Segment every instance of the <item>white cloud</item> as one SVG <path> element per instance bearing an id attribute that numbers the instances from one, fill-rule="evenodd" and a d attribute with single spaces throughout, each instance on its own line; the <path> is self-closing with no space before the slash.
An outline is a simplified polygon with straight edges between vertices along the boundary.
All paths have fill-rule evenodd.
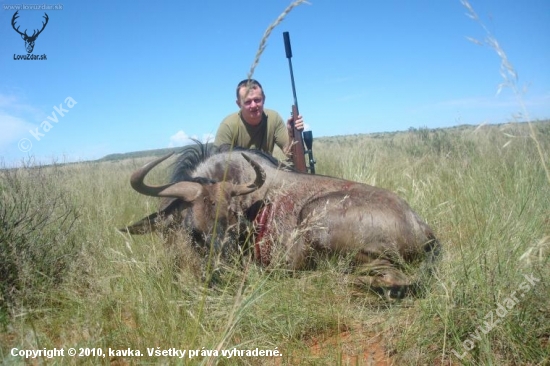
<path id="1" fill-rule="evenodd" d="M 29 123 L 22 119 L 12 115 L 6 113 L 0 110 L 0 148 L 3 148 L 19 139 L 28 135 L 30 136 L 29 131 L 33 128 L 33 124 Z"/>
<path id="2" fill-rule="evenodd" d="M 175 147 L 188 145 L 194 143 L 192 139 L 198 140 L 204 143 L 213 142 L 214 138 L 214 135 L 210 133 L 203 134 L 202 139 L 199 139 L 197 135 L 188 136 L 182 129 L 175 134 L 170 137 L 170 141 L 168 147 Z"/>
<path id="3" fill-rule="evenodd" d="M 170 141 L 168 147 L 173 147 L 187 145 L 191 143 L 191 138 L 193 137 L 188 136 L 184 131 L 180 130 L 175 134 L 170 137 Z"/>
<path id="4" fill-rule="evenodd" d="M 215 139 L 215 135 L 210 133 L 204 133 L 201 142 L 206 143 L 213 143 Z"/>
<path id="5" fill-rule="evenodd" d="M 13 94 L 0 94 L 0 148 L 4 148 L 8 145 L 24 137 L 29 137 L 29 130 L 30 130 L 36 127 L 33 123 L 27 121 L 31 120 L 35 120 L 39 119 L 42 112 L 34 107 L 28 104 L 20 102 L 20 98 Z"/>

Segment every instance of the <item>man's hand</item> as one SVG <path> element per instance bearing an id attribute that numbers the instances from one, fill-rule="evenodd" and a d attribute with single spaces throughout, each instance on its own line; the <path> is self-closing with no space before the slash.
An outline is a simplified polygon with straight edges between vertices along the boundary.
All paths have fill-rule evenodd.
<path id="1" fill-rule="evenodd" d="M 295 122 L 295 126 L 294 126 L 298 131 L 302 131 L 304 130 L 304 126 L 303 117 L 300 115 L 299 114 Z M 291 133 L 292 134 L 293 133 L 292 128 L 292 122 L 293 118 L 292 116 L 288 118 L 287 123 L 287 128 L 290 134 Z"/>

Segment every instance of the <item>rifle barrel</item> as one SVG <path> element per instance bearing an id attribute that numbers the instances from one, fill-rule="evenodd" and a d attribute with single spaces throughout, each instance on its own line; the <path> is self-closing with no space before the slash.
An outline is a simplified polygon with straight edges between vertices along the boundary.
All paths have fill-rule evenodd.
<path id="1" fill-rule="evenodd" d="M 293 124 L 293 141 L 291 146 L 292 152 L 292 159 L 297 170 L 301 172 L 307 173 L 308 169 L 306 163 L 304 145 L 302 134 L 302 132 L 297 130 L 294 123 L 299 114 L 298 104 L 291 57 L 292 59 L 292 51 L 290 41 L 289 32 L 283 32 L 286 56 L 288 58 L 291 80 L 294 101 L 294 105 L 292 106 Z M 311 154 L 310 156 L 310 162 L 313 161 Z M 314 172 L 313 167 L 312 172 L 313 174 Z"/>
<path id="2" fill-rule="evenodd" d="M 292 52 L 290 40 L 289 32 L 283 32 L 285 47 L 286 56 L 288 59 L 290 72 L 292 89 L 293 93 L 294 104 L 298 112 L 299 108 L 298 110 L 298 104 L 296 90 L 293 72 L 292 62 L 291 60 L 292 56 Z"/>

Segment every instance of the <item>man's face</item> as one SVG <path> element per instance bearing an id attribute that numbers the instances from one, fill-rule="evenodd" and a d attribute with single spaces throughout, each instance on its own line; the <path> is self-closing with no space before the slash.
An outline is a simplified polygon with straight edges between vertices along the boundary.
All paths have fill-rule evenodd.
<path id="1" fill-rule="evenodd" d="M 249 90 L 245 85 L 239 89 L 239 100 L 236 101 L 238 106 L 240 107 L 242 117 L 248 124 L 253 125 L 257 125 L 261 122 L 263 114 L 263 109 L 264 99 L 262 90 L 258 86 L 254 86 Z"/>

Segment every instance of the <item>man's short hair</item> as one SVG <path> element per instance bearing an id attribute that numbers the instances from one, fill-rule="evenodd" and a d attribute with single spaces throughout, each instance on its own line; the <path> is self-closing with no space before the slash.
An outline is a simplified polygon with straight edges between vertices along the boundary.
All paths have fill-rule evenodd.
<path id="1" fill-rule="evenodd" d="M 262 92 L 262 96 L 264 100 L 265 98 L 265 94 L 261 85 L 257 80 L 253 79 L 245 79 L 240 82 L 239 83 L 236 89 L 236 94 L 237 100 L 240 100 L 240 96 L 239 92 L 242 87 L 250 87 L 251 89 L 255 87 L 256 86 L 260 88 Z"/>

